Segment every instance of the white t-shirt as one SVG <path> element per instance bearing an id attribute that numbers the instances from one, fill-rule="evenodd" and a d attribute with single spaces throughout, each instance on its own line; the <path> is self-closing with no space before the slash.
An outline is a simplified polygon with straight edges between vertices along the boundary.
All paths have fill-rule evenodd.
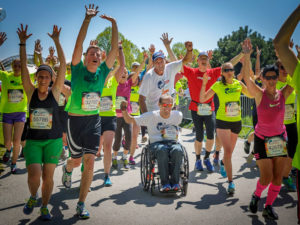
<path id="1" fill-rule="evenodd" d="M 176 97 L 176 92 L 174 88 L 175 76 L 181 69 L 182 67 L 182 60 L 180 60 L 165 65 L 165 67 L 164 74 L 160 76 L 155 72 L 153 68 L 147 72 L 143 79 L 142 83 L 139 90 L 139 94 L 145 96 L 146 98 L 146 103 L 147 109 L 150 113 L 150 111 L 158 110 L 159 108 L 158 104 L 160 96 L 163 94 L 168 94 L 172 96 Z"/>
<path id="2" fill-rule="evenodd" d="M 155 111 L 147 112 L 141 115 L 134 118 L 136 122 L 139 126 L 147 126 L 150 143 L 167 140 L 173 140 L 177 141 L 178 140 L 179 132 L 179 126 L 178 126 L 181 122 L 183 117 L 181 112 L 179 111 L 171 111 L 170 117 L 166 119 L 165 119 L 160 116 L 160 112 L 161 111 L 157 110 Z"/>

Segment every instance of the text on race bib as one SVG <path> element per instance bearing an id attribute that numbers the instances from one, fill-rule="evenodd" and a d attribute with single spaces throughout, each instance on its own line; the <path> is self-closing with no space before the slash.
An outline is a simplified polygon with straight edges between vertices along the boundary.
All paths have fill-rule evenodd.
<path id="1" fill-rule="evenodd" d="M 8 89 L 8 102 L 11 103 L 17 103 L 21 102 L 24 98 L 23 91 L 22 89 Z"/>
<path id="2" fill-rule="evenodd" d="M 274 136 L 276 137 L 266 137 L 265 140 L 265 145 L 267 156 L 270 157 L 280 156 L 287 155 L 287 151 L 286 142 L 283 138 L 279 136 Z"/>
<path id="3" fill-rule="evenodd" d="M 127 101 L 127 97 L 119 96 L 117 96 L 116 99 L 116 109 L 120 109 L 120 105 L 122 101 Z"/>
<path id="4" fill-rule="evenodd" d="M 240 107 L 239 102 L 226 102 L 225 105 L 225 112 L 226 116 L 230 117 L 234 117 L 239 116 L 240 112 Z"/>
<path id="5" fill-rule="evenodd" d="M 65 104 L 65 99 L 66 99 L 64 95 L 61 93 L 59 97 L 58 107 L 59 106 L 64 106 Z"/>
<path id="6" fill-rule="evenodd" d="M 285 104 L 285 109 L 284 120 L 293 120 L 295 117 L 295 113 L 294 104 L 287 104 L 286 106 Z"/>
<path id="7" fill-rule="evenodd" d="M 100 112 L 107 112 L 112 110 L 113 106 L 112 96 L 104 96 L 106 97 L 101 97 L 100 104 Z"/>
<path id="8" fill-rule="evenodd" d="M 100 92 L 83 92 L 82 95 L 82 110 L 87 111 L 93 111 L 99 109 L 100 105 Z"/>
<path id="9" fill-rule="evenodd" d="M 36 108 L 34 109 L 30 109 L 30 118 L 29 116 L 30 124 L 30 128 L 33 129 L 49 129 L 49 131 L 52 127 L 52 123 L 53 109 L 51 108 Z"/>
<path id="10" fill-rule="evenodd" d="M 132 114 L 134 114 L 138 113 L 140 108 L 139 107 L 139 103 L 137 102 L 130 102 L 132 110 Z"/>
<path id="11" fill-rule="evenodd" d="M 177 126 L 171 125 L 167 125 L 163 127 L 162 127 L 161 131 L 162 137 L 163 139 L 168 140 L 178 140 L 179 132 L 179 130 Z"/>
<path id="12" fill-rule="evenodd" d="M 212 113 L 211 105 L 209 104 L 198 104 L 197 109 L 197 114 L 201 116 L 206 115 L 211 115 Z"/>

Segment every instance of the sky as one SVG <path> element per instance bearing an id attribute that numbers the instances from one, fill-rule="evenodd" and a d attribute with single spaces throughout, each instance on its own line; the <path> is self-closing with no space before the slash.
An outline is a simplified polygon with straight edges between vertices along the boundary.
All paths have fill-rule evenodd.
<path id="1" fill-rule="evenodd" d="M 202 50 L 217 49 L 217 41 L 221 38 L 242 27 L 248 25 L 251 29 L 260 33 L 267 39 L 274 38 L 285 20 L 300 3 L 299 0 L 202 0 L 154 0 L 150 1 L 134 0 L 50 0 L 0 0 L 0 8 L 5 8 L 7 16 L 0 24 L 0 32 L 6 32 L 8 40 L 0 47 L 0 60 L 19 53 L 19 40 L 16 32 L 21 23 L 29 25 L 28 32 L 33 34 L 27 41 L 27 54 L 32 54 L 35 40 L 40 38 L 43 49 L 43 57 L 47 56 L 49 47 L 55 45 L 47 33 L 51 33 L 54 23 L 62 28 L 60 40 L 66 56 L 67 62 L 71 61 L 73 51 L 79 30 L 85 15 L 84 4 L 94 4 L 100 6 L 98 15 L 105 14 L 115 18 L 120 32 L 140 48 L 147 48 L 153 43 L 157 50 L 161 49 L 166 52 L 160 38 L 163 32 L 168 32 L 170 37 L 174 38 L 172 44 L 179 42 L 192 41 L 195 49 Z M 90 40 L 95 39 L 106 27 L 111 26 L 110 22 L 104 20 L 97 16 L 91 21 L 83 47 L 87 48 Z M 294 43 L 300 45 L 300 25 L 298 25 L 293 36 Z"/>

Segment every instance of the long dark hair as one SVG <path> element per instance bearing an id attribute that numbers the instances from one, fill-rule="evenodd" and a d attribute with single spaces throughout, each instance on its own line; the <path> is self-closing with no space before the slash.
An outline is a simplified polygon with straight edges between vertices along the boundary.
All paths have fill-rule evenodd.
<path id="1" fill-rule="evenodd" d="M 224 67 L 228 65 L 233 65 L 229 62 L 222 64 L 221 69 L 222 74 L 225 68 Z M 227 85 L 227 83 L 225 78 L 221 73 L 221 82 L 225 85 Z"/>

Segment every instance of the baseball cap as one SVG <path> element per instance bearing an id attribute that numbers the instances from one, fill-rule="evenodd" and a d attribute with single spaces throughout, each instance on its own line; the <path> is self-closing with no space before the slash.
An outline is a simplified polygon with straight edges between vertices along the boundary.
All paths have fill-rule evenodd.
<path id="1" fill-rule="evenodd" d="M 208 56 L 207 52 L 203 51 L 199 53 L 198 57 L 203 56 L 209 57 Z"/>
<path id="2" fill-rule="evenodd" d="M 153 62 L 154 61 L 159 58 L 163 58 L 164 60 L 165 56 L 162 52 L 155 52 L 152 57 Z"/>

